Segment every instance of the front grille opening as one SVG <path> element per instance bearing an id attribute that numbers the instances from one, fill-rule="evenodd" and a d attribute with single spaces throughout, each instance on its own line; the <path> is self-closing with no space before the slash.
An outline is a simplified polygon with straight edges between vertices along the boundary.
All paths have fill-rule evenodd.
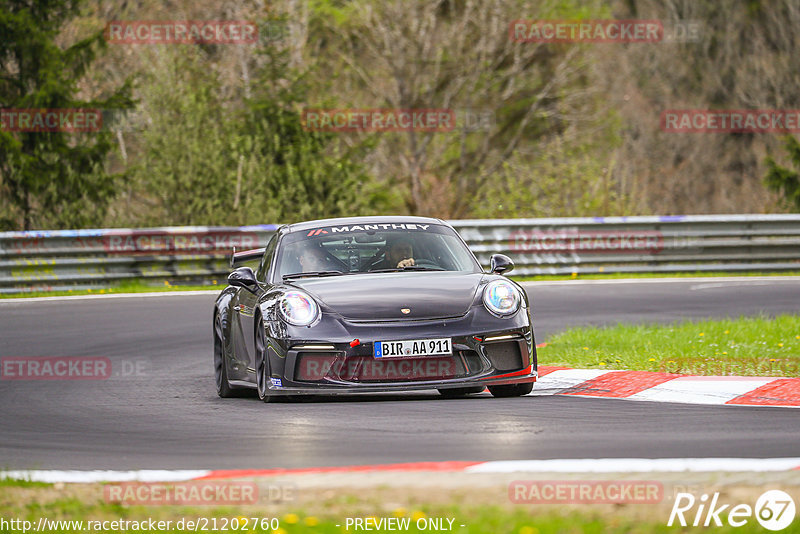
<path id="1" fill-rule="evenodd" d="M 466 366 L 466 374 L 469 375 L 477 374 L 481 372 L 484 364 L 482 362 L 479 354 L 473 350 L 462 350 L 457 352 L 464 365 Z"/>
<path id="2" fill-rule="evenodd" d="M 450 356 L 415 358 L 390 358 L 376 359 L 371 357 L 353 356 L 346 358 L 339 353 L 299 353 L 296 360 L 295 373 L 296 380 L 306 382 L 322 382 L 326 380 L 332 380 L 359 383 L 427 381 L 450 379 L 466 376 L 467 370 L 461 358 Z"/>
<path id="3" fill-rule="evenodd" d="M 317 382 L 322 381 L 330 371 L 336 361 L 337 357 L 340 353 L 332 352 L 313 352 L 301 352 L 297 355 L 294 374 L 296 381 Z"/>
<path id="4" fill-rule="evenodd" d="M 506 342 L 485 344 L 485 351 L 488 358 L 497 371 L 511 371 L 520 370 L 524 367 L 522 351 L 518 341 L 510 341 Z"/>

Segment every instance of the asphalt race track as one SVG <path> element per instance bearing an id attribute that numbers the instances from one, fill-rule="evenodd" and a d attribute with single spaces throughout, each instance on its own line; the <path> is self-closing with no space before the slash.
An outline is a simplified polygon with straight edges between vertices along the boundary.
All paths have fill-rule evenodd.
<path id="1" fill-rule="evenodd" d="M 434 394 L 377 395 L 264 405 L 255 398 L 219 400 L 214 390 L 211 350 L 212 295 L 112 298 L 26 302 L 0 301 L 0 356 L 98 356 L 112 359 L 112 378 L 88 381 L 0 381 L 0 469 L 152 469 L 305 467 L 425 461 L 624 457 L 788 457 L 800 455 L 800 411 L 782 408 L 689 405 L 553 396 L 494 399 L 486 394 L 469 399 L 445 400 Z M 720 279 L 586 283 L 526 283 L 533 304 L 537 341 L 572 325 L 649 321 L 670 322 L 677 319 L 799 312 L 800 308 L 800 279 Z"/>

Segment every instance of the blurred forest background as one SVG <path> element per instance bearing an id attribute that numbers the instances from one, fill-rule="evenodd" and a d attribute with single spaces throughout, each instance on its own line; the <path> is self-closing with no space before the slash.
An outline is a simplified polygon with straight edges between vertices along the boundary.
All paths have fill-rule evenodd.
<path id="1" fill-rule="evenodd" d="M 0 229 L 257 224 L 356 214 L 403 213 L 451 218 L 483 218 L 673 214 L 780 213 L 800 207 L 800 191 L 769 183 L 768 172 L 796 182 L 790 140 L 778 134 L 681 134 L 660 132 L 658 119 L 664 109 L 800 109 L 800 3 L 793 0 L 614 0 L 610 1 L 544 0 L 4 0 L 0 5 L 0 108 L 68 107 L 80 103 L 111 109 L 128 109 L 127 120 L 101 134 L 27 133 L 0 132 Z M 541 44 L 511 42 L 507 29 L 515 19 L 604 19 L 608 18 L 700 22 L 701 32 L 694 42 Z M 491 114 L 493 125 L 487 129 L 458 128 L 451 132 L 325 133 L 304 131 L 299 118 L 304 108 L 447 108 Z M 261 41 L 253 45 L 104 44 L 101 34 L 109 20 L 250 20 L 260 25 Z"/>

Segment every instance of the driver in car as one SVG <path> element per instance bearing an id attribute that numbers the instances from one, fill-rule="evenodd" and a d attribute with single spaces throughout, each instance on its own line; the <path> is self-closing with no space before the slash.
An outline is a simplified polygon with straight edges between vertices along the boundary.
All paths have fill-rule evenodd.
<path id="1" fill-rule="evenodd" d="M 401 238 L 388 244 L 388 247 L 384 259 L 372 266 L 371 270 L 402 268 L 415 265 L 415 261 L 413 257 L 413 249 L 411 241 L 405 238 Z"/>
<path id="2" fill-rule="evenodd" d="M 329 262 L 324 251 L 317 246 L 313 245 L 309 245 L 302 248 L 298 257 L 303 272 L 316 272 L 330 270 Z"/>

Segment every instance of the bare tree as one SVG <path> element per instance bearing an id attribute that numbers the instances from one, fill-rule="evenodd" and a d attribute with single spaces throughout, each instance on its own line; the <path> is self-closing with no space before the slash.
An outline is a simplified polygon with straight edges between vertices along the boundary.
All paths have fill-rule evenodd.
<path id="1" fill-rule="evenodd" d="M 373 155 L 372 164 L 377 175 L 405 185 L 408 191 L 407 204 L 412 213 L 459 217 L 467 216 L 471 199 L 522 144 L 529 144 L 573 121 L 583 120 L 568 103 L 583 93 L 579 80 L 584 67 L 578 46 L 566 48 L 551 45 L 515 42 L 509 37 L 509 25 L 514 20 L 530 16 L 530 9 L 522 10 L 518 2 L 506 0 L 427 0 L 415 2 L 395 0 L 381 3 L 362 2 L 349 26 L 336 28 L 338 59 L 346 69 L 340 76 L 348 79 L 341 94 L 353 108 L 387 107 L 398 109 L 440 108 L 451 110 L 461 119 L 472 112 L 493 118 L 489 128 L 472 131 L 462 121 L 452 133 L 412 131 L 383 135 L 378 148 Z"/>

